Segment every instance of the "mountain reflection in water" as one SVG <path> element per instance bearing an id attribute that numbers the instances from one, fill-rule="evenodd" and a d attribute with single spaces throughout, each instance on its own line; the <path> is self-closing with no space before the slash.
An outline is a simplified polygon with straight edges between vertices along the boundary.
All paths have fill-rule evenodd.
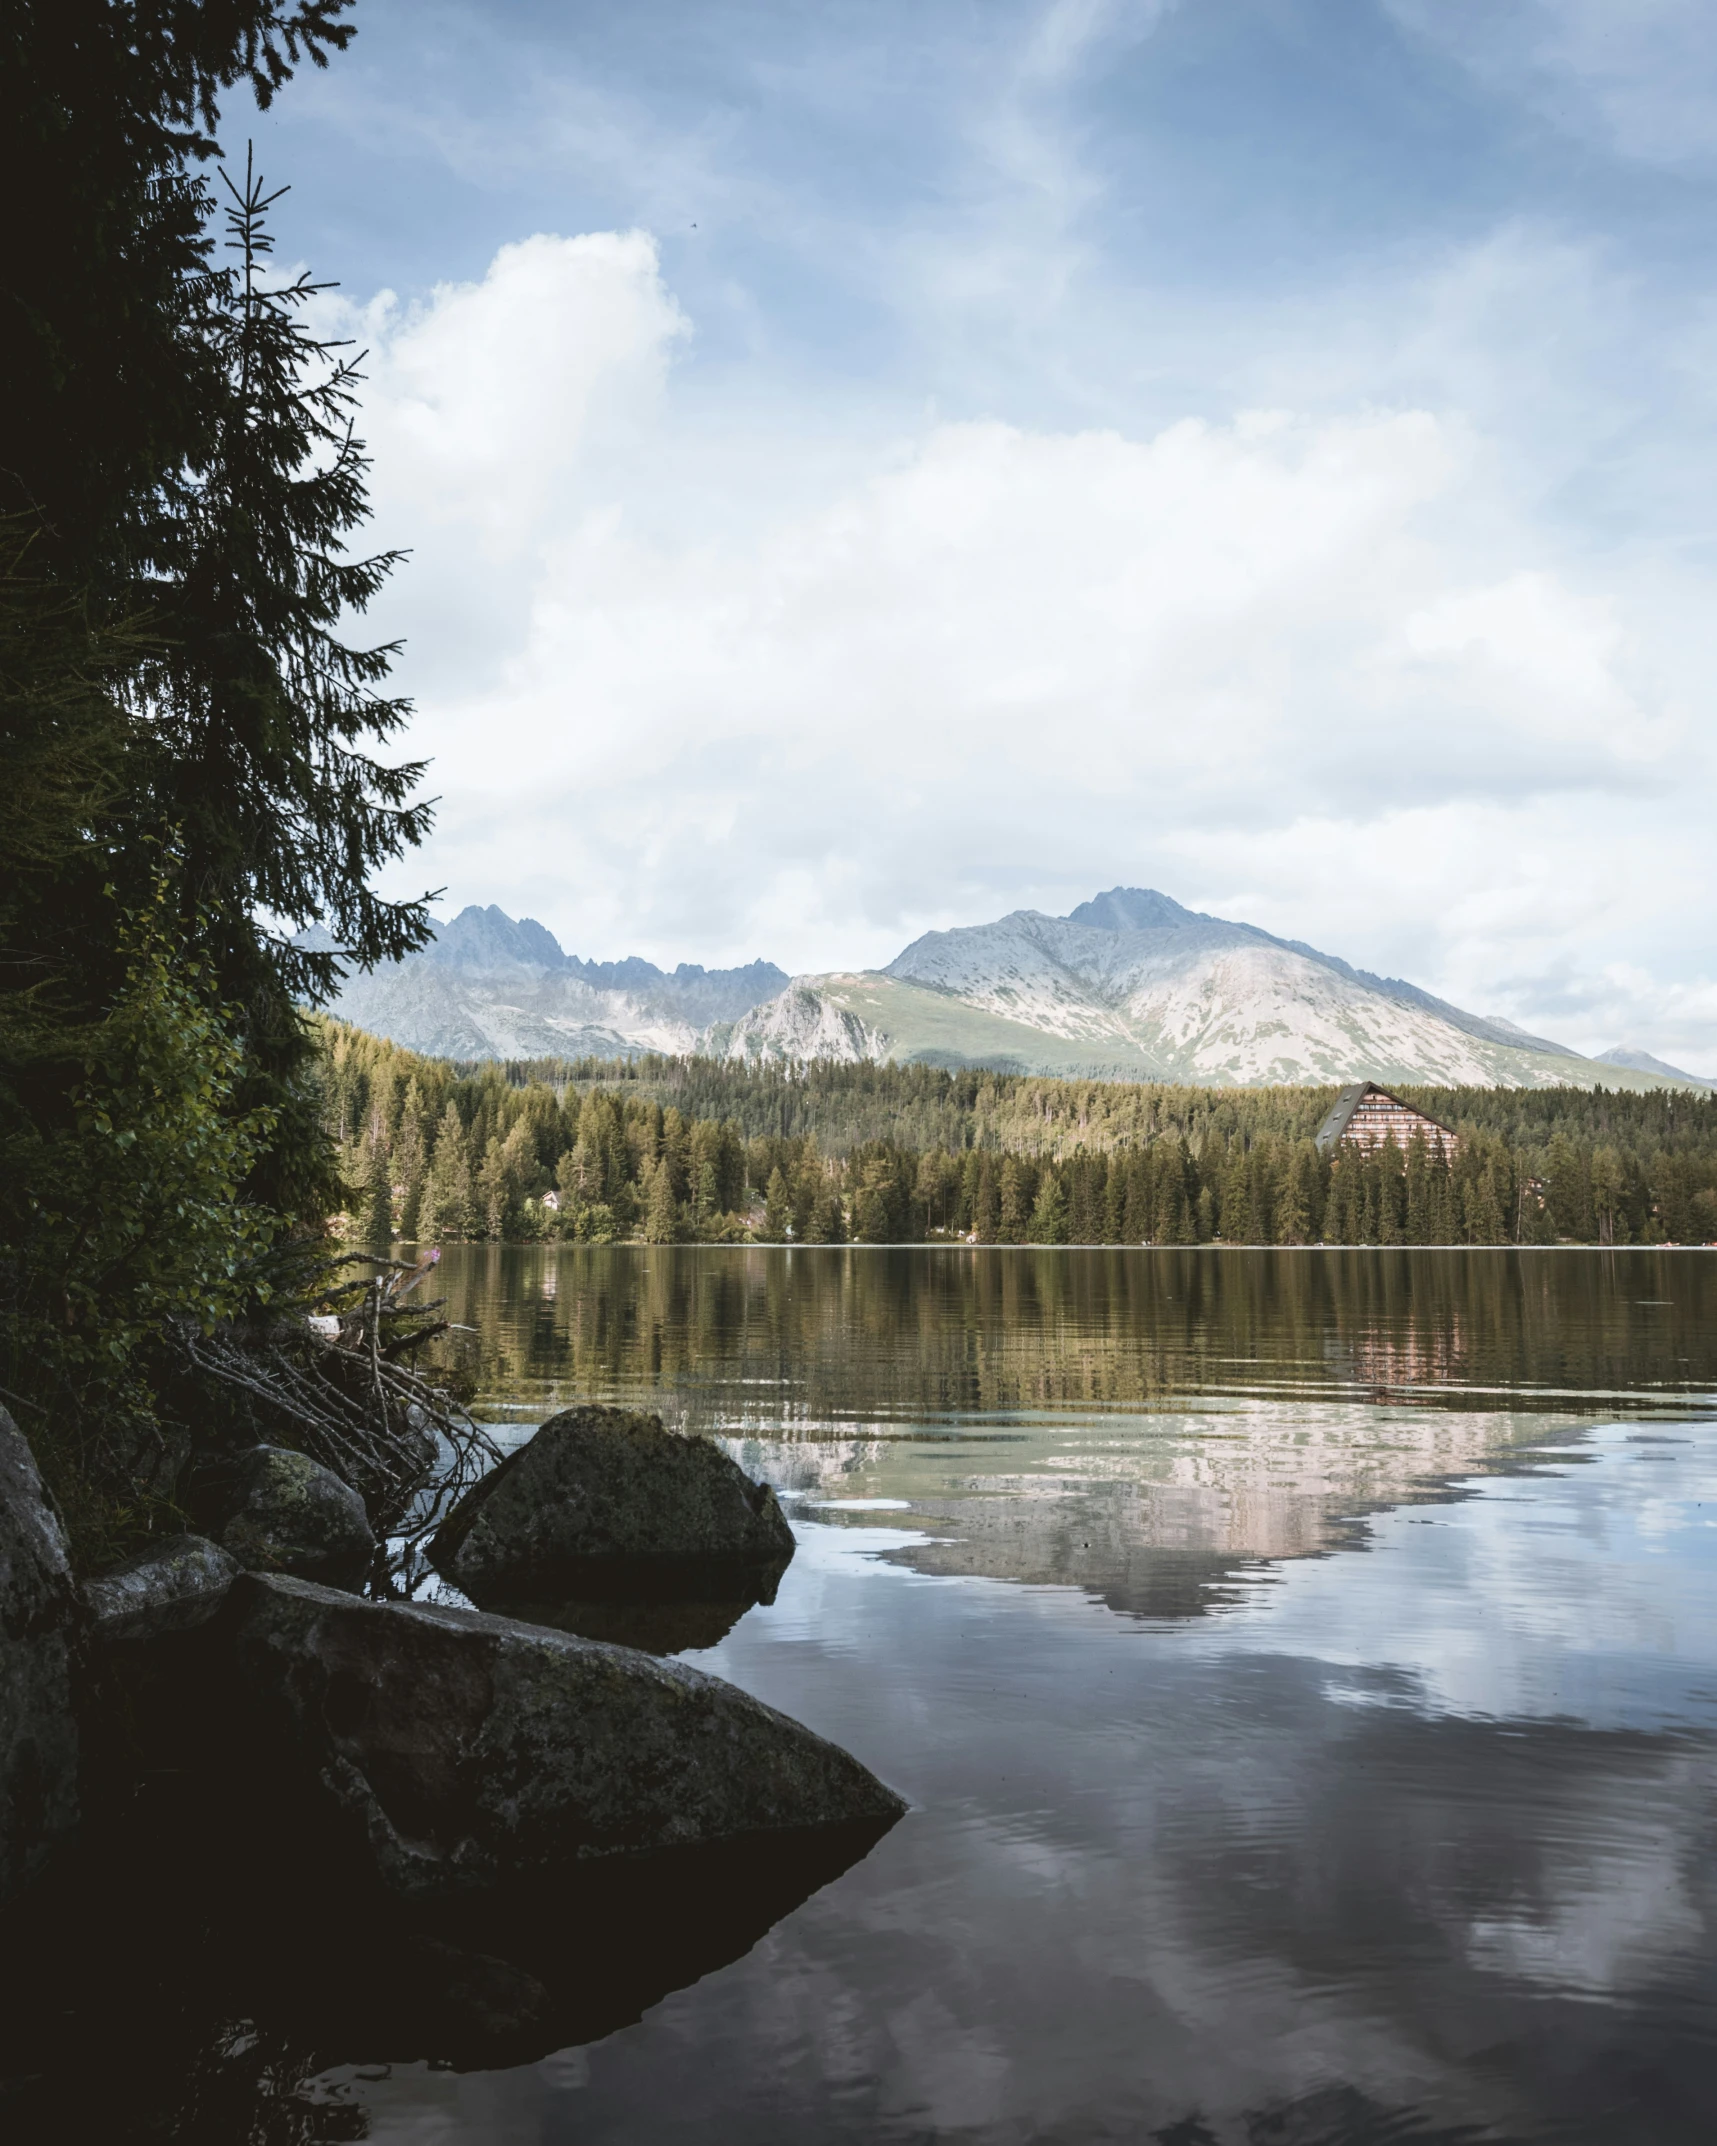
<path id="1" fill-rule="evenodd" d="M 397 2146 L 753 2146 L 963 2140 L 998 2146 L 1402 2146 L 1453 2141 L 1692 2146 L 1717 2132 L 1717 1263 L 1702 1253 L 1067 1252 L 469 1247 L 442 1266 L 487 1417 L 525 1428 L 575 1397 L 647 1405 L 716 1436 L 786 1494 L 800 1545 L 774 1602 L 710 1619 L 697 1661 L 840 1742 L 911 1799 L 911 1813 L 830 1884 L 767 1904 L 701 1975 L 640 1932 L 629 2018 L 533 2061 L 442 2069 L 315 2037 L 322 2072 L 261 2094 L 215 2138 L 371 2139 Z"/>
<path id="2" fill-rule="evenodd" d="M 461 1354 L 493 1414 L 538 1417 L 579 1397 L 646 1406 L 724 1439 L 749 1471 L 838 1523 L 873 1528 L 888 1517 L 863 1506 L 904 1499 L 927 1537 L 888 1553 L 918 1570 L 1081 1587 L 1120 1613 L 1172 1619 L 1224 1600 L 1271 1561 L 1320 1553 L 1351 1539 L 1363 1518 L 1540 1441 L 1548 1417 L 1572 1422 L 1618 1406 L 1701 1414 L 1717 1388 L 1717 1263 L 1686 1253 L 1056 1251 L 935 1249 L 676 1250 L 468 1247 L 447 1256 L 448 1314 L 466 1330 Z"/>
<path id="3" fill-rule="evenodd" d="M 494 1416 L 533 1419 L 574 1394 L 649 1404 L 714 1435 L 789 1495 L 802 1547 L 773 1607 L 755 1609 L 699 1661 L 844 1742 L 912 1798 L 915 1810 L 868 1858 L 773 1929 L 744 1961 L 667 1999 L 638 2026 L 543 2066 L 454 2080 L 399 2072 L 363 2090 L 373 2137 L 404 2142 L 553 2141 L 1161 2141 L 1163 2146 L 1350 2146 L 1445 2139 L 1690 2146 L 1717 2133 L 1717 1269 L 1700 1253 L 582 1251 L 455 1254 L 448 1281 Z"/>

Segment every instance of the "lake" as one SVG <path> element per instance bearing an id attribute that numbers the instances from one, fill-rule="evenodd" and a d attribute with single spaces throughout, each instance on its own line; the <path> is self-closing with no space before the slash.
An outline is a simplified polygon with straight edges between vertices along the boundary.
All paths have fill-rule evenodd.
<path id="1" fill-rule="evenodd" d="M 1708 2141 L 1717 2125 L 1717 1263 L 1699 1252 L 608 1248 L 459 1248 L 443 1262 L 456 1351 L 480 1381 L 484 1419 L 522 1426 L 577 1398 L 647 1405 L 718 1438 L 784 1495 L 800 1547 L 777 1598 L 688 1656 L 848 1746 L 913 1804 L 898 1828 L 735 1960 L 598 2041 L 510 2071 L 336 2066 L 319 2083 L 376 2140 L 439 2146 L 612 2141 L 1162 2141 L 1164 2146 L 1433 2140 Z"/>
<path id="2" fill-rule="evenodd" d="M 1504 2141 L 1675 2146 L 1717 2138 L 1717 1261 L 1705 1252 L 606 1247 L 454 1247 L 442 1264 L 455 1358 L 504 1444 L 575 1399 L 641 1404 L 714 1437 L 781 1492 L 799 1547 L 772 1603 L 701 1605 L 685 1656 L 836 1739 L 910 1800 L 910 1812 L 860 1859 L 800 1866 L 777 1839 L 726 1892 L 642 1878 L 528 1908 L 535 1972 L 571 1977 L 552 2055 L 498 2069 L 392 2060 L 428 2047 L 443 1954 L 316 1871 L 262 1893 L 268 1820 L 208 1802 L 174 1744 L 61 1916 L 13 1952 L 0 2025 L 0 2133 L 213 2146 L 639 2146 L 971 2141 L 1002 2146 L 1449 2146 Z"/>

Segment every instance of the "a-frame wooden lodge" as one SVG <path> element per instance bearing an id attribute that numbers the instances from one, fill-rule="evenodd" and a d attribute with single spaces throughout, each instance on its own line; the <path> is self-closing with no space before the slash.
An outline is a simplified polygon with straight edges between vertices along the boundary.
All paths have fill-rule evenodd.
<path id="1" fill-rule="evenodd" d="M 1459 1135 L 1372 1082 L 1357 1082 L 1345 1088 L 1315 1137 L 1319 1151 L 1332 1156 L 1344 1148 L 1369 1153 L 1392 1141 L 1404 1155 L 1415 1135 L 1422 1136 L 1430 1152 L 1451 1160 L 1459 1147 Z"/>

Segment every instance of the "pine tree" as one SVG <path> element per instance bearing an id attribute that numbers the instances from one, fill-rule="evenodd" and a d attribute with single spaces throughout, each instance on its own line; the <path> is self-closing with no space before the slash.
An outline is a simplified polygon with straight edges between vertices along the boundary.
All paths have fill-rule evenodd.
<path id="1" fill-rule="evenodd" d="M 1129 1232 L 1127 1224 L 1128 1202 L 1132 1180 L 1130 1156 L 1122 1153 L 1110 1155 L 1104 1190 L 1103 1237 L 1105 1242 L 1118 1245 L 1128 1241 Z"/>
<path id="2" fill-rule="evenodd" d="M 765 1232 L 770 1241 L 787 1241 L 791 1235 L 793 1205 L 791 1189 L 780 1166 L 776 1165 L 770 1173 L 765 1192 Z"/>
<path id="3" fill-rule="evenodd" d="M 795 1234 L 804 1242 L 822 1242 L 839 1241 L 829 1235 L 832 1228 L 837 1227 L 840 1210 L 839 1198 L 831 1182 L 816 1141 L 809 1138 L 793 1186 L 793 1219 Z"/>
<path id="4" fill-rule="evenodd" d="M 450 1099 L 438 1128 L 432 1157 L 427 1198 L 432 1233 L 436 1236 L 463 1240 L 474 1233 L 472 1189 L 466 1134 L 456 1103 Z"/>
<path id="5" fill-rule="evenodd" d="M 1673 1150 L 1659 1156 L 1653 1177 L 1659 1241 L 1680 1244 L 1698 1241 L 1699 1225 L 1693 1194 L 1692 1174 L 1685 1158 Z"/>
<path id="6" fill-rule="evenodd" d="M 400 1189 L 399 1235 L 408 1242 L 417 1240 L 426 1184 L 426 1164 L 422 1098 L 418 1083 L 414 1078 L 408 1085 L 395 1144 L 394 1167 Z"/>
<path id="7" fill-rule="evenodd" d="M 1529 1156 L 1525 1167 L 1518 1173 L 1515 1190 L 1515 1240 L 1523 1244 L 1546 1245 L 1556 1242 L 1555 1222 L 1550 1210 L 1544 1173 L 1544 1154 L 1540 1151 Z"/>
<path id="8" fill-rule="evenodd" d="M 1309 1142 L 1297 1143 L 1281 1176 L 1274 1220 L 1274 1240 L 1286 1245 L 1304 1245 L 1310 1241 L 1312 1233 L 1311 1171 L 1307 1167 L 1305 1150 L 1311 1146 Z"/>
<path id="9" fill-rule="evenodd" d="M 1183 1139 L 1160 1145 L 1154 1187 L 1154 1240 L 1164 1244 L 1187 1244 L 1206 1238 L 1213 1227 L 1213 1218 L 1198 1205 L 1198 1190 L 1193 1184 L 1191 1159 Z"/>
<path id="10" fill-rule="evenodd" d="M 252 1092 L 282 1112 L 273 1195 L 287 1204 L 321 1167 L 300 1100 L 312 1045 L 295 1006 L 330 996 L 345 958 L 365 965 L 419 948 L 430 932 L 425 903 L 384 898 L 373 879 L 427 832 L 429 807 L 412 801 L 422 763 L 385 764 L 368 750 L 404 725 L 408 704 L 381 694 L 396 646 L 354 648 L 337 637 L 344 622 L 368 607 L 400 555 L 347 556 L 346 541 L 367 517 L 366 456 L 350 425 L 360 376 L 341 346 L 312 335 L 302 317 L 319 289 L 308 277 L 270 281 L 267 212 L 285 189 L 269 193 L 248 164 L 243 187 L 229 186 L 228 237 L 238 265 L 213 277 L 204 337 L 221 383 L 173 513 L 155 536 L 155 641 L 133 688 L 149 719 L 149 751 L 139 760 L 140 809 L 172 830 L 187 910 L 195 902 L 220 985 L 244 1011 Z M 341 952 L 311 950 L 258 924 L 264 914 L 295 926 L 324 922 Z"/>
<path id="11" fill-rule="evenodd" d="M 1134 1244 L 1168 1241 L 1162 1236 L 1163 1220 L 1158 1189 L 1159 1149 L 1133 1149 L 1126 1165 L 1122 1241 Z"/>
<path id="12" fill-rule="evenodd" d="M 913 1190 L 913 1205 L 915 1213 L 915 1235 L 922 1236 L 944 1227 L 953 1177 L 948 1158 L 937 1149 L 926 1153 L 920 1158 Z"/>
<path id="13" fill-rule="evenodd" d="M 1237 1139 L 1230 1149 L 1221 1174 L 1220 1187 L 1219 1226 L 1222 1239 L 1230 1243 L 1254 1242 L 1250 1175 L 1247 1155 L 1242 1143 Z"/>
<path id="14" fill-rule="evenodd" d="M 1590 1243 L 1596 1233 L 1592 1205 L 1589 1157 L 1562 1131 L 1553 1135 L 1546 1154 L 1545 1173 L 1546 1194 L 1552 1227 L 1557 1237 Z"/>
<path id="15" fill-rule="evenodd" d="M 1052 1168 L 1044 1170 L 1029 1222 L 1027 1242 L 1048 1245 L 1067 1243 L 1069 1232 L 1069 1203 L 1060 1175 Z"/>
<path id="16" fill-rule="evenodd" d="M 1467 1179 L 1461 1188 L 1462 1219 L 1466 1241 L 1475 1244 L 1495 1244 L 1510 1241 L 1512 1234 L 1494 1165 L 1486 1165 Z"/>
<path id="17" fill-rule="evenodd" d="M 658 1245 L 676 1242 L 681 1235 L 679 1207 L 675 1197 L 671 1170 L 665 1158 L 660 1158 L 651 1164 L 642 1185 L 644 1220 L 643 1234 L 645 1242 Z"/>
<path id="18" fill-rule="evenodd" d="M 999 1175 L 999 1213 L 995 1241 L 1011 1244 L 1025 1242 L 1031 1204 L 1035 1194 L 1035 1178 L 1028 1165 L 1020 1158 L 1008 1153 L 1003 1159 Z"/>
<path id="19" fill-rule="evenodd" d="M 1327 1243 L 1352 1244 L 1360 1242 L 1363 1231 L 1363 1168 L 1359 1155 L 1352 1147 L 1340 1147 L 1333 1161 L 1324 1217 L 1324 1236 Z"/>
<path id="20" fill-rule="evenodd" d="M 1432 1156 L 1429 1175 L 1428 1222 L 1428 1242 L 1446 1247 L 1458 1242 L 1460 1237 L 1454 1194 L 1453 1174 L 1445 1155 L 1439 1153 Z"/>
<path id="21" fill-rule="evenodd" d="M 853 1236 L 860 1242 L 892 1243 L 906 1240 L 910 1230 L 910 1186 L 905 1176 L 906 1160 L 892 1150 L 855 1154 L 856 1176 L 852 1212 Z"/>
<path id="22" fill-rule="evenodd" d="M 1065 1241 L 1078 1244 L 1100 1243 L 1102 1236 L 1102 1182 L 1098 1174 L 1102 1163 L 1079 1150 L 1059 1173 L 1065 1213 Z M 1038 1199 L 1040 1205 L 1045 1187 L 1040 1183 Z"/>
<path id="23" fill-rule="evenodd" d="M 845 1243 L 847 1234 L 845 1216 L 838 1187 L 832 1179 L 825 1177 L 813 1209 L 811 1224 L 811 1240 L 831 1245 Z"/>
<path id="24" fill-rule="evenodd" d="M 364 1145 L 364 1211 L 362 1220 L 364 1241 L 373 1247 L 384 1250 L 391 1244 L 393 1232 L 393 1200 L 391 1160 L 382 1110 L 378 1107 L 372 1110 Z"/>
<path id="25" fill-rule="evenodd" d="M 1606 1246 L 1627 1241 L 1627 1228 L 1624 1210 L 1626 1195 L 1626 1178 L 1622 1157 L 1612 1145 L 1604 1144 L 1594 1149 L 1591 1160 L 1590 1185 L 1598 1241 Z"/>
<path id="26" fill-rule="evenodd" d="M 998 1240 L 1000 1224 L 1000 1201 L 997 1170 L 991 1156 L 986 1152 L 981 1162 L 973 1215 L 973 1235 L 979 1243 L 992 1243 Z"/>
<path id="27" fill-rule="evenodd" d="M 707 1237 L 724 1211 L 723 1186 L 724 1128 L 713 1121 L 700 1119 L 692 1121 L 687 1142 L 687 1169 L 691 1232 L 699 1239 Z"/>
<path id="28" fill-rule="evenodd" d="M 1264 1132 L 1254 1143 L 1247 1157 L 1248 1241 L 1262 1245 L 1274 1242 L 1274 1226 L 1282 1168 L 1278 1145 L 1273 1135 Z"/>
<path id="29" fill-rule="evenodd" d="M 482 1159 L 475 1173 L 475 1189 L 478 1209 L 484 1233 L 491 1239 L 500 1239 L 505 1233 L 506 1189 L 502 1142 L 491 1133 L 483 1148 Z"/>
<path id="30" fill-rule="evenodd" d="M 658 1156 L 668 1171 L 672 1196 L 677 1203 L 687 1201 L 691 1195 L 689 1142 L 687 1125 L 681 1111 L 670 1106 L 662 1112 Z"/>
<path id="31" fill-rule="evenodd" d="M 1405 1161 L 1404 1241 L 1411 1244 L 1425 1244 L 1433 1241 L 1431 1225 L 1431 1156 L 1423 1131 L 1415 1129 L 1409 1141 Z"/>

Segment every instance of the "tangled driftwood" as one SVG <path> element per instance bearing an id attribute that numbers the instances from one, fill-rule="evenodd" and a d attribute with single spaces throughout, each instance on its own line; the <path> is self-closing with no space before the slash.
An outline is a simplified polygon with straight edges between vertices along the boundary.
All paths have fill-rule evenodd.
<path id="1" fill-rule="evenodd" d="M 362 1494 L 376 1530 L 389 1539 L 388 1574 L 391 1588 L 410 1594 L 427 1574 L 418 1548 L 464 1491 L 502 1457 L 496 1444 L 449 1392 L 403 1360 L 448 1328 L 440 1301 L 410 1305 L 406 1300 L 436 1267 L 438 1251 L 415 1264 L 351 1254 L 330 1263 L 311 1309 L 271 1321 L 181 1331 L 180 1344 L 195 1369 L 246 1396 L 253 1412 L 281 1427 L 289 1442 L 335 1472 Z M 370 1275 L 340 1282 L 339 1273 L 354 1266 L 373 1269 Z"/>

